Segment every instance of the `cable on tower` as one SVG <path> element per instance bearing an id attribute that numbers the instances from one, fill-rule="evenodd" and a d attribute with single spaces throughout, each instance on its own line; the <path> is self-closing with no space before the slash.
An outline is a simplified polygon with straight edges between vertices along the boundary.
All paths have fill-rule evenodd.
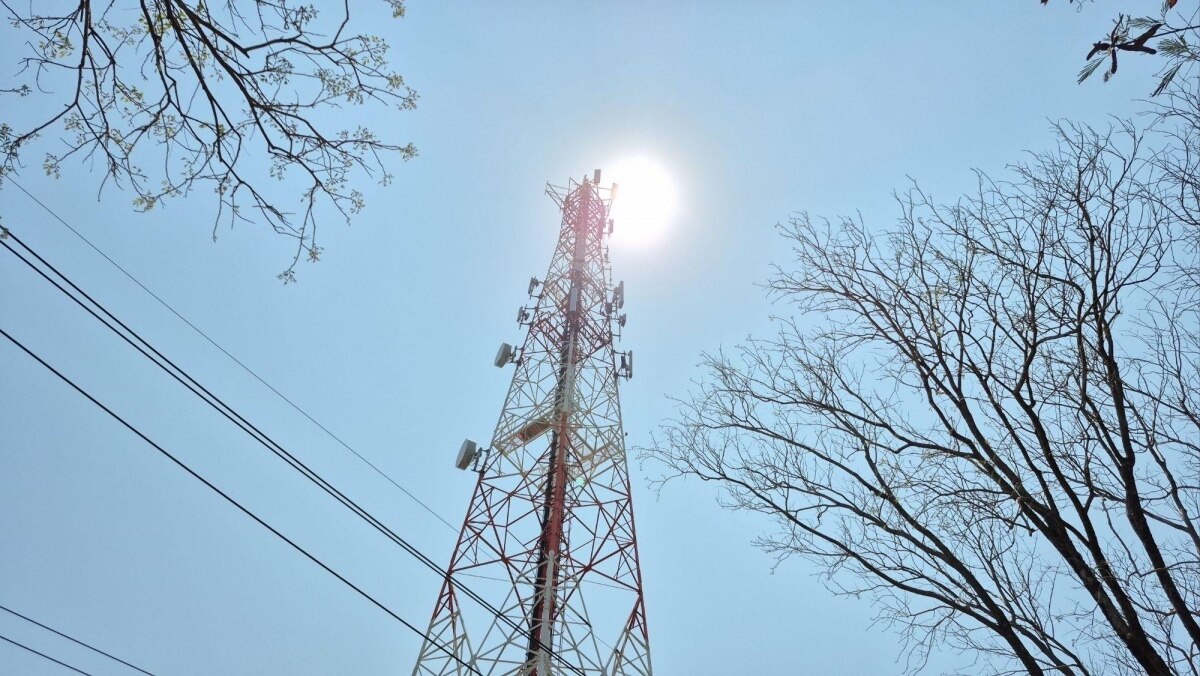
<path id="1" fill-rule="evenodd" d="M 74 672 L 87 676 L 93 676 L 88 672 L 84 671 L 30 647 L 16 641 L 0 634 L 0 639 L 10 644 L 48 660 Z"/>
<path id="2" fill-rule="evenodd" d="M 182 461 L 62 373 L 0 327 L 0 334 L 69 386 L 156 450 L 229 503 L 348 587 L 415 633 L 445 652 L 474 673 L 483 676 L 475 667 L 459 660 L 449 649 L 416 627 L 364 590 L 353 583 L 264 520 Z"/>
<path id="3" fill-rule="evenodd" d="M 64 633 L 7 607 L 0 605 L 0 609 L 30 623 L 42 628 L 92 651 L 126 666 L 149 676 L 155 676 L 152 673 L 100 649 Z"/>
<path id="4" fill-rule="evenodd" d="M 0 240 L 2 246 L 145 357 L 256 441 L 363 520 L 444 579 L 450 579 L 447 571 L 373 515 L 343 493 L 206 388 L 98 302 L 9 230 L 8 236 L 107 317 L 103 317 L 5 241 Z M 503 622 L 513 622 L 501 611 L 461 581 L 452 580 L 451 584 Z M 583 671 L 559 657 L 548 645 L 546 652 L 572 672 L 584 675 Z"/>
<path id="5" fill-rule="evenodd" d="M 235 356 L 134 276 L 81 233 L 47 205 L 31 193 L 11 176 L 5 176 L 6 180 L 14 185 L 39 206 L 157 302 L 247 373 L 267 388 L 283 401 L 306 418 L 317 427 L 422 508 L 452 530 L 458 532 L 455 526 L 393 478 L 373 463 L 293 401 Z"/>

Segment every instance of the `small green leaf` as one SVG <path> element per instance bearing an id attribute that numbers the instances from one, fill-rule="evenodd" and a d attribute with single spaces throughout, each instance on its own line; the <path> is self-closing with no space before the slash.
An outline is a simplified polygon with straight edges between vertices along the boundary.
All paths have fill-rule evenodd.
<path id="1" fill-rule="evenodd" d="M 1153 98 L 1163 93 L 1175 77 L 1183 64 L 1181 63 L 1177 63 L 1164 74 L 1159 84 L 1151 95 Z"/>
<path id="2" fill-rule="evenodd" d="M 1188 47 L 1182 36 L 1177 38 L 1174 37 L 1161 40 L 1158 45 L 1158 51 L 1167 56 L 1178 57 L 1186 56 L 1189 52 Z"/>
<path id="3" fill-rule="evenodd" d="M 1102 55 L 1099 57 L 1095 58 L 1084 66 L 1079 73 L 1077 83 L 1081 84 L 1096 71 L 1099 67 L 1106 59 L 1108 55 Z"/>

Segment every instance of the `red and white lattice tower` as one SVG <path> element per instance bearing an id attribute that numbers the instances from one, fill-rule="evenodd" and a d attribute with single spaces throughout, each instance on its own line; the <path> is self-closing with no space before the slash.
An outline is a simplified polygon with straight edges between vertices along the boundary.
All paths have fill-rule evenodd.
<path id="1" fill-rule="evenodd" d="M 496 365 L 515 363 L 515 372 L 489 449 L 478 451 L 468 441 L 459 455 L 459 468 L 474 468 L 479 476 L 429 627 L 413 676 L 481 673 L 547 676 L 563 674 L 650 675 L 652 671 L 617 380 L 632 375 L 632 353 L 615 351 L 614 340 L 625 320 L 619 312 L 624 302 L 623 284 L 612 287 L 607 241 L 612 225 L 608 215 L 615 189 L 601 189 L 599 170 L 592 179 L 546 190 L 561 208 L 563 224 L 545 281 L 530 280 L 531 307 L 521 307 L 517 320 L 529 329 L 523 345 L 516 351 L 502 344 Z M 470 592 L 483 598 L 486 607 L 467 597 Z"/>

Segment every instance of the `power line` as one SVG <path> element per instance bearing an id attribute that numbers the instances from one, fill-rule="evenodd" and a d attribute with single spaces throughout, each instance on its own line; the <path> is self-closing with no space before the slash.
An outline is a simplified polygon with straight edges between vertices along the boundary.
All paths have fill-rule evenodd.
<path id="1" fill-rule="evenodd" d="M 10 176 L 5 178 L 14 185 L 38 205 L 156 301 L 227 357 L 299 413 L 383 478 L 426 511 L 456 533 L 457 528 L 436 511 L 373 463 L 253 370 L 159 296 L 98 247 L 47 205 L 31 193 Z"/>
<path id="2" fill-rule="evenodd" d="M 46 625 L 18 612 L 4 606 L 0 604 L 0 609 L 66 639 L 137 671 L 150 676 L 155 676 L 150 672 L 111 654 Z"/>
<path id="3" fill-rule="evenodd" d="M 124 330 L 128 336 L 86 304 L 3 240 L 0 244 L 127 343 L 186 388 L 286 463 L 431 570 L 449 581 L 453 586 L 503 622 L 516 629 L 520 628 L 514 621 L 468 586 L 452 576 L 429 557 L 330 483 L 201 384 L 103 306 L 27 245 L 9 229 L 9 237 Z M 569 663 L 549 647 L 544 647 L 547 654 L 570 670 L 582 676 L 585 672 Z"/>
<path id="4" fill-rule="evenodd" d="M 72 388 L 193 477 L 287 544 L 409 629 L 475 673 L 482 675 L 476 668 L 465 663 L 446 647 L 404 619 L 395 612 L 346 578 L 254 513 L 228 494 L 205 478 L 74 382 L 0 327 L 0 334 Z"/>
<path id="5" fill-rule="evenodd" d="M 52 657 L 46 654 L 4 636 L 0 634 L 0 639 L 6 642 L 57 664 L 74 672 L 87 676 L 93 676 L 88 672 L 84 671 Z"/>

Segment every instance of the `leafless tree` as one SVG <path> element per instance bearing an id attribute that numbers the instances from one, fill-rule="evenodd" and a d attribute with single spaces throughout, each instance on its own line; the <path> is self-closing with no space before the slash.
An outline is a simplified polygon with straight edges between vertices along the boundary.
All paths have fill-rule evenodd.
<path id="1" fill-rule="evenodd" d="M 302 5 L 288 0 L 138 0 L 131 4 L 108 0 L 0 1 L 11 27 L 4 39 L 27 45 L 14 82 L 2 89 L 10 104 L 0 125 L 0 177 L 18 171 L 39 139 L 47 146 L 41 159 L 44 172 L 57 176 L 64 162 L 78 157 L 94 161 L 103 167 L 101 186 L 110 180 L 133 192 L 135 209 L 150 210 L 164 200 L 204 186 L 216 192 L 214 226 L 259 219 L 298 243 L 292 261 L 279 278 L 293 282 L 295 264 L 303 254 L 315 262 L 321 252 L 315 236 L 320 205 L 347 219 L 363 207 L 363 195 L 350 184 L 357 172 L 388 182 L 386 156 L 407 160 L 415 155 L 414 146 L 391 143 L 332 114 L 339 106 L 378 103 L 404 110 L 414 107 L 418 96 L 388 65 L 388 43 L 377 37 L 350 33 L 350 1 Z M 12 97 L 37 97 L 36 111 L 16 121 Z M 288 172 L 300 175 L 299 199 L 294 210 L 286 204 L 296 199 L 296 184 L 283 180 Z M 404 14 L 403 0 L 383 0 L 396 18 Z"/>
<path id="2" fill-rule="evenodd" d="M 873 598 L 882 619 L 907 636 L 911 671 L 920 671 L 934 646 L 977 654 L 980 672 L 1043 674 L 1200 674 L 1200 302 L 1196 243 L 1197 183 L 1181 161 L 1195 162 L 1195 149 L 1159 143 L 1156 150 L 1130 125 L 1105 132 L 1064 124 L 1055 150 L 1031 156 L 1001 180 L 979 174 L 978 191 L 952 205 L 937 204 L 918 188 L 900 197 L 899 225 L 879 232 L 856 218 L 830 222 L 800 214 L 781 228 L 796 258 L 772 276 L 769 292 L 797 309 L 773 338 L 751 340 L 733 352 L 706 356 L 706 374 L 647 450 L 647 457 L 666 466 L 662 482 L 689 476 L 720 483 L 731 507 L 769 515 L 779 529 L 758 543 L 782 559 L 798 554 L 819 563 L 834 591 Z"/>

